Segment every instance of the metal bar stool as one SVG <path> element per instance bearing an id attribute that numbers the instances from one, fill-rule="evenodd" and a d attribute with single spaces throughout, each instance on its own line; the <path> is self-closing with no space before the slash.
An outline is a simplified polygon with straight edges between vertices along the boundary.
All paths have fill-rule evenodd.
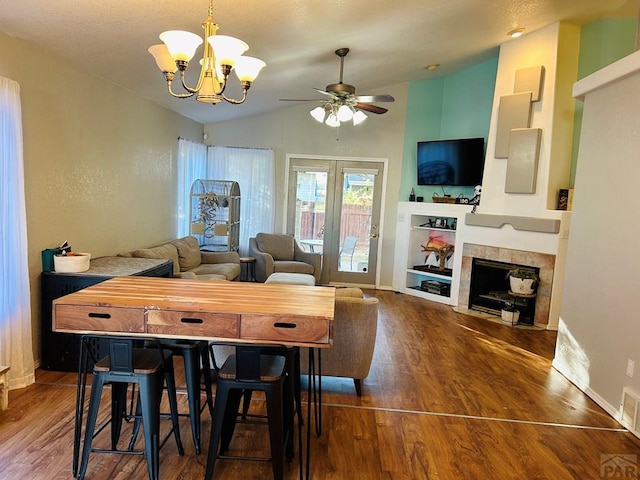
<path id="1" fill-rule="evenodd" d="M 218 372 L 212 431 L 210 439 L 205 480 L 212 480 L 216 459 L 239 459 L 271 461 L 274 480 L 281 480 L 283 476 L 283 463 L 285 435 L 284 387 L 286 358 L 276 354 L 262 354 L 260 346 L 236 346 L 236 353 L 229 356 Z M 271 458 L 242 457 L 226 455 L 238 417 L 238 412 L 242 395 L 247 391 L 265 391 L 270 441 Z"/>
<path id="2" fill-rule="evenodd" d="M 157 348 L 151 349 L 134 347 L 140 339 L 125 337 L 88 336 L 82 337 L 80 366 L 87 367 L 91 339 L 108 339 L 109 355 L 96 362 L 93 368 L 93 378 L 89 403 L 82 456 L 78 478 L 82 480 L 86 473 L 90 453 L 116 453 L 146 456 L 149 480 L 157 480 L 159 467 L 159 449 L 173 433 L 178 449 L 179 455 L 184 455 L 179 432 L 175 383 L 171 353 L 163 350 L 159 342 L 155 341 Z M 144 451 L 133 451 L 133 445 L 139 424 L 138 418 L 127 450 L 121 450 L 117 448 L 122 422 L 126 415 L 126 391 L 129 383 L 138 384 L 138 403 L 135 414 L 142 418 L 145 443 Z M 74 443 L 74 474 L 76 469 L 79 446 L 86 380 L 86 369 L 83 375 L 79 375 L 76 411 L 76 425 Z M 172 428 L 165 438 L 160 442 L 160 406 L 164 382 L 166 382 L 171 412 Z M 103 386 L 108 383 L 112 385 L 111 419 L 96 430 L 96 423 Z M 111 449 L 92 449 L 93 438 L 111 423 Z"/>

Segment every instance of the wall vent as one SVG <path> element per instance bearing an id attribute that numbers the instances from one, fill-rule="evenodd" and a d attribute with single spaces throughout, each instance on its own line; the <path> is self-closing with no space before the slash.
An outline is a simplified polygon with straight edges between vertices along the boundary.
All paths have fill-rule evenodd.
<path id="1" fill-rule="evenodd" d="M 636 393 L 627 387 L 623 387 L 622 399 L 620 407 L 620 422 L 630 431 L 636 436 L 640 438 L 640 396 Z"/>

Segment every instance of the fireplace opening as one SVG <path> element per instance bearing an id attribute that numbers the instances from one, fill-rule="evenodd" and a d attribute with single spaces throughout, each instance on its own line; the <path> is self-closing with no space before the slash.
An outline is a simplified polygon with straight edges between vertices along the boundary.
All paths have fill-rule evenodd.
<path id="1" fill-rule="evenodd" d="M 510 293 L 509 280 L 506 275 L 508 271 L 516 267 L 529 270 L 539 275 L 540 268 L 477 258 L 473 258 L 471 271 L 469 301 L 469 309 L 500 316 L 501 310 L 509 304 L 513 304 L 520 311 L 519 324 L 533 325 L 535 316 L 535 298 L 521 297 Z"/>

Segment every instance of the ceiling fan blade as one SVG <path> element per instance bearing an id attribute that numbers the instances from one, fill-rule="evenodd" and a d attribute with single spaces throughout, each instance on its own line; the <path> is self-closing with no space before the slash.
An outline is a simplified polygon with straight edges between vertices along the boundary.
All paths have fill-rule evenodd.
<path id="1" fill-rule="evenodd" d="M 354 107 L 371 113 L 380 114 L 387 113 L 388 109 L 374 105 L 372 105 L 365 103 L 359 103 L 359 102 L 354 105 Z"/>
<path id="2" fill-rule="evenodd" d="M 396 100 L 390 95 L 360 95 L 355 98 L 359 102 L 365 103 L 386 102 L 393 102 Z"/>
<path id="3" fill-rule="evenodd" d="M 329 96 L 333 98 L 335 98 L 335 96 L 333 93 L 325 91 L 326 90 L 317 89 L 319 88 L 314 88 L 314 90 L 321 94 Z"/>

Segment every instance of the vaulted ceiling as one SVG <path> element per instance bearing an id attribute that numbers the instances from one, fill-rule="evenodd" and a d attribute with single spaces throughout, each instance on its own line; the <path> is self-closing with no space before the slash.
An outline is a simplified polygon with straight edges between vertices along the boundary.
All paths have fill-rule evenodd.
<path id="1" fill-rule="evenodd" d="M 214 1 L 214 17 L 220 28 L 218 33 L 234 36 L 247 42 L 251 48 L 246 54 L 263 59 L 267 64 L 249 91 L 249 99 L 241 106 L 200 104 L 193 99 L 177 100 L 168 95 L 164 79 L 146 48 L 158 42 L 158 34 L 166 30 L 180 29 L 202 34 L 201 24 L 207 16 L 208 0 L 64 0 L 0 0 L 0 30 L 31 43 L 77 66 L 201 123 L 211 123 L 291 106 L 291 102 L 280 102 L 281 98 L 319 98 L 314 89 L 339 81 L 339 61 L 333 52 L 339 47 L 350 47 L 350 52 L 345 62 L 344 81 L 357 86 L 357 95 L 394 84 L 450 74 L 495 55 L 498 45 L 510 40 L 505 34 L 516 27 L 526 28 L 525 34 L 558 21 L 566 21 L 582 24 L 599 18 L 638 15 L 638 0 L 292 0 Z M 194 59 L 189 77 L 193 83 L 198 64 Z M 234 76 L 229 95 L 239 96 Z M 440 68 L 430 73 L 424 68 L 430 64 L 440 64 Z"/>

